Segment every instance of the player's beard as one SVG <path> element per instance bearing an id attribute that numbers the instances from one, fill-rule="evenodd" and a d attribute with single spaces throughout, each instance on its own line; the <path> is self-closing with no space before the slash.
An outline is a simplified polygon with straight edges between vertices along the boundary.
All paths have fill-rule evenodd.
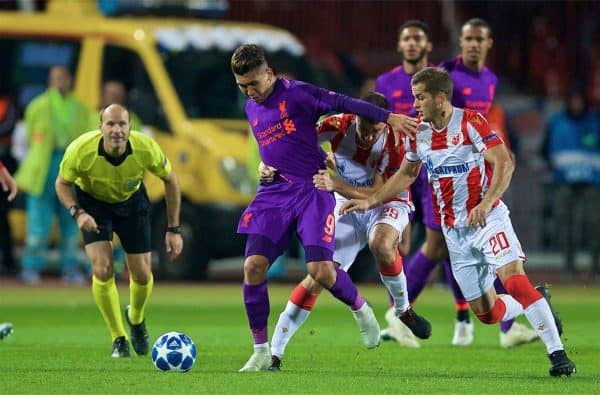
<path id="1" fill-rule="evenodd" d="M 435 110 L 435 108 L 428 108 L 425 112 L 420 112 L 421 120 L 424 122 L 433 122 L 436 118 L 436 117 L 440 115 L 438 111 Z M 425 110 L 421 109 L 421 111 Z"/>
<path id="2" fill-rule="evenodd" d="M 413 65 L 415 65 L 421 62 L 427 55 L 427 51 L 426 49 L 422 49 L 420 53 L 413 59 L 407 59 L 403 54 L 403 59 L 409 63 Z"/>

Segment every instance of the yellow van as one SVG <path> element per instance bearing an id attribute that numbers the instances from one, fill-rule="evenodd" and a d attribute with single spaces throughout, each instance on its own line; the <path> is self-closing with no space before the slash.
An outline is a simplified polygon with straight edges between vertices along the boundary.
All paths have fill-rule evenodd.
<path id="1" fill-rule="evenodd" d="M 0 11 L 0 73 L 21 108 L 46 88 L 48 67 L 58 64 L 69 66 L 73 73 L 75 94 L 92 108 L 98 108 L 102 83 L 108 80 L 121 80 L 129 91 L 129 106 L 139 117 L 170 158 L 180 179 L 183 198 L 182 222 L 185 238 L 185 255 L 181 262 L 169 264 L 164 253 L 163 243 L 166 217 L 160 181 L 152 177 L 146 181 L 150 198 L 154 202 L 153 247 L 158 251 L 157 274 L 182 278 L 204 278 L 210 259 L 243 254 L 243 239 L 236 234 L 236 226 L 239 215 L 254 193 L 246 168 L 246 147 L 248 126 L 244 118 L 243 103 L 230 71 L 229 59 L 233 50 L 245 41 L 263 45 L 286 71 L 299 75 L 308 67 L 303 57 L 304 49 L 301 43 L 288 32 L 271 26 L 197 19 L 106 17 L 97 12 L 94 1 L 54 1 L 48 3 L 48 11 L 33 13 Z M 14 215 L 20 223 L 14 226 L 16 240 L 23 239 L 23 216 Z"/>

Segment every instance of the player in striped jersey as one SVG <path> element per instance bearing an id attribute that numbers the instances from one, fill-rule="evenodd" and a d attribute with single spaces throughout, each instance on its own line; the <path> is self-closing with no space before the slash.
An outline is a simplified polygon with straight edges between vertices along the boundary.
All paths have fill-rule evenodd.
<path id="1" fill-rule="evenodd" d="M 567 356 L 560 338 L 562 325 L 549 304 L 549 291 L 544 287 L 533 288 L 523 268 L 525 257 L 511 223 L 508 208 L 499 198 L 509 185 L 514 165 L 502 140 L 490 128 L 484 117 L 475 111 L 460 109 L 451 105 L 453 83 L 446 70 L 427 67 L 412 76 L 412 90 L 421 120 L 413 140 L 407 140 L 407 153 L 399 171 L 380 189 L 367 199 L 348 201 L 340 210 L 341 214 L 370 209 L 377 206 L 387 198 L 404 189 L 414 180 L 424 161 L 439 205 L 444 236 L 448 246 L 453 273 L 472 309 L 482 323 L 491 324 L 513 318 L 523 313 L 546 346 L 551 365 L 549 372 L 552 376 L 570 375 L 576 371 L 575 365 Z M 509 294 L 497 295 L 493 285 L 497 275 Z"/>
<path id="2" fill-rule="evenodd" d="M 432 271 L 440 264 L 447 268 L 447 282 L 453 293 L 456 309 L 455 331 L 451 344 L 463 346 L 471 344 L 473 340 L 473 324 L 469 321 L 468 305 L 451 273 L 447 250 L 440 224 L 437 218 L 433 200 L 433 193 L 428 181 L 426 172 L 424 168 L 410 188 L 416 212 L 411 216 L 411 222 L 415 222 L 417 217 L 422 224 L 425 234 L 425 240 L 408 262 L 406 272 L 411 305 L 416 300 L 428 282 Z M 432 49 L 429 25 L 419 20 L 408 20 L 399 27 L 398 50 L 402 57 L 402 64 L 379 76 L 376 81 L 375 90 L 385 95 L 394 111 L 413 116 L 417 113 L 413 106 L 414 101 L 410 82 L 413 74 L 429 65 L 428 56 Z M 382 339 L 400 340 L 406 330 L 394 317 L 392 306 L 385 315 L 389 327 L 381 331 Z M 403 240 L 410 248 L 411 224 L 406 229 Z M 392 174 L 399 169 L 402 157 L 398 162 L 390 165 L 388 171 Z"/>
<path id="3" fill-rule="evenodd" d="M 498 82 L 497 76 L 485 65 L 487 54 L 493 44 L 492 31 L 490 25 L 484 20 L 480 18 L 473 18 L 464 23 L 461 28 L 460 43 L 461 54 L 454 59 L 444 62 L 439 66 L 448 71 L 453 81 L 452 105 L 459 108 L 463 108 L 478 111 L 487 118 L 492 107 Z M 500 345 L 506 348 L 521 345 L 538 339 L 537 333 L 533 330 L 512 320 L 500 322 Z M 468 316 L 467 303 L 464 304 L 465 313 L 458 312 L 453 341 L 453 344 L 466 345 L 472 343 L 474 327 Z M 495 284 L 497 293 L 507 293 L 498 279 Z M 450 264 L 444 261 L 447 276 L 452 277 Z M 506 135 L 501 135 L 506 145 L 508 141 Z M 422 272 L 427 278 L 432 270 Z M 514 154 L 509 150 L 510 156 L 514 159 Z M 417 296 L 416 290 L 412 293 Z M 500 130 L 494 130 L 497 134 Z"/>
<path id="4" fill-rule="evenodd" d="M 377 262 L 381 280 L 394 299 L 396 320 L 400 319 L 417 337 L 428 338 L 432 330 L 429 322 L 415 313 L 408 300 L 406 279 L 403 269 L 402 258 L 398 251 L 398 244 L 409 220 L 408 215 L 413 209 L 409 193 L 406 189 L 390 199 L 379 208 L 341 218 L 336 213 L 335 232 L 335 251 L 332 259 L 345 271 L 350 268 L 361 249 L 368 244 Z M 330 167 L 337 168 L 337 176 L 332 176 L 325 170 L 321 170 L 312 178 L 316 188 L 335 193 L 336 203 L 335 214 L 348 198 L 366 197 L 383 184 L 383 172 L 393 155 L 403 156 L 403 150 L 398 151 L 395 136 L 386 124 L 350 114 L 338 114 L 325 119 L 318 124 L 317 131 L 320 141 L 331 141 L 334 159 L 329 161 Z M 308 317 L 322 288 L 311 276 L 307 276 L 294 290 L 276 325 L 271 343 L 272 365 L 270 370 L 279 370 L 286 347 L 291 338 Z M 388 103 L 383 95 L 371 92 L 361 99 L 387 109 Z M 419 347 L 418 343 L 411 337 L 399 339 L 409 342 L 408 346 Z M 379 342 L 370 345 L 375 347 Z"/>

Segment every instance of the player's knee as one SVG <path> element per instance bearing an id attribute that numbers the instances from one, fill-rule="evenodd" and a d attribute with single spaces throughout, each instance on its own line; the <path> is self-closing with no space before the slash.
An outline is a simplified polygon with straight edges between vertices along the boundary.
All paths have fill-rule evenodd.
<path id="1" fill-rule="evenodd" d="M 145 270 L 139 270 L 135 272 L 131 271 L 130 276 L 131 276 L 131 280 L 137 284 L 141 285 L 145 285 L 149 283 L 150 282 L 151 274 L 151 270 L 147 270 L 143 269 Z"/>
<path id="2" fill-rule="evenodd" d="M 396 241 L 383 237 L 374 237 L 369 243 L 369 247 L 378 264 L 381 266 L 393 265 L 395 261 L 397 252 L 396 247 Z"/>
<path id="3" fill-rule="evenodd" d="M 317 270 L 313 270 L 309 272 L 311 278 L 316 282 L 320 284 L 327 283 L 329 282 L 330 278 L 332 278 L 332 273 L 330 273 L 326 270 L 323 269 L 325 268 L 319 267 L 321 268 L 317 268 Z"/>
<path id="4" fill-rule="evenodd" d="M 495 324 L 501 321 L 506 311 L 506 307 L 504 303 L 501 299 L 497 299 L 493 307 L 487 312 L 481 313 L 476 314 L 477 318 L 484 324 Z"/>
<path id="5" fill-rule="evenodd" d="M 321 286 L 328 288 L 335 283 L 336 273 L 333 263 L 328 264 L 322 262 L 318 263 L 312 262 L 307 265 L 308 272 L 312 278 Z"/>
<path id="6" fill-rule="evenodd" d="M 380 267 L 384 267 L 393 266 L 395 262 L 397 253 L 396 249 L 392 248 L 383 248 L 378 248 L 380 249 L 371 250 L 377 262 Z"/>
<path id="7" fill-rule="evenodd" d="M 244 265 L 244 271 L 246 276 L 253 277 L 257 277 L 266 275 L 266 272 L 268 268 L 268 260 L 264 257 L 254 256 L 250 256 L 245 260 Z"/>
<path id="8" fill-rule="evenodd" d="M 322 290 L 322 286 L 313 278 L 309 275 L 304 278 L 301 283 L 304 288 L 310 293 L 313 294 L 319 294 Z"/>
<path id="9" fill-rule="evenodd" d="M 92 263 L 93 271 L 95 277 L 102 281 L 106 281 L 113 277 L 113 267 L 111 259 L 99 257 L 92 259 Z"/>

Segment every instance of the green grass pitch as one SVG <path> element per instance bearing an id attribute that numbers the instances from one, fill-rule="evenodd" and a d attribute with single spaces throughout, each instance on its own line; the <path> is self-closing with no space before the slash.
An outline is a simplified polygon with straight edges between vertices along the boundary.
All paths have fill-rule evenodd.
<path id="1" fill-rule="evenodd" d="M 450 345 L 453 329 L 453 303 L 449 291 L 427 288 L 414 307 L 432 322 L 433 336 L 418 349 L 409 349 L 387 342 L 372 351 L 363 348 L 356 325 L 348 309 L 327 294 L 323 294 L 305 325 L 299 331 L 288 347 L 281 372 L 237 373 L 250 355 L 252 346 L 242 302 L 241 285 L 166 285 L 157 283 L 146 316 L 152 341 L 165 331 L 178 330 L 190 335 L 198 347 L 198 357 L 193 370 L 184 374 L 158 372 L 148 356 L 117 360 L 110 358 L 111 339 L 93 302 L 90 289 L 53 287 L 29 288 L 0 283 L 0 321 L 12 321 L 16 332 L 0 343 L 0 394 L 49 393 L 179 393 L 270 393 L 275 394 L 306 393 L 481 394 L 600 394 L 600 288 L 579 286 L 552 287 L 553 301 L 564 322 L 564 343 L 579 371 L 570 378 L 552 379 L 548 374 L 549 363 L 542 342 L 537 342 L 509 350 L 500 348 L 498 326 L 485 326 L 476 322 L 474 345 L 459 349 Z M 270 293 L 271 311 L 269 328 L 271 332 L 294 284 L 271 285 Z M 371 302 L 383 327 L 387 298 L 381 285 L 360 285 L 361 291 Z M 119 285 L 122 306 L 128 302 L 128 292 L 125 283 Z"/>

